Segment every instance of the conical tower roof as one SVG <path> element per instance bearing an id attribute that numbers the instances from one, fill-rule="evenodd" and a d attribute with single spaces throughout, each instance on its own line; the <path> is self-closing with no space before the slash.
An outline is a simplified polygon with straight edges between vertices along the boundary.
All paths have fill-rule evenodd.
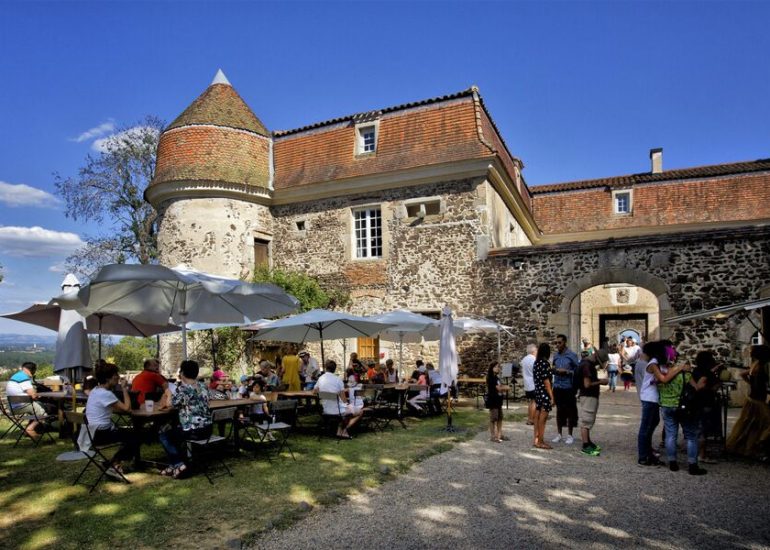
<path id="1" fill-rule="evenodd" d="M 223 72 L 219 70 L 211 84 L 187 109 L 168 126 L 165 130 L 194 125 L 213 125 L 245 130 L 269 137 L 270 133 L 230 84 Z"/>

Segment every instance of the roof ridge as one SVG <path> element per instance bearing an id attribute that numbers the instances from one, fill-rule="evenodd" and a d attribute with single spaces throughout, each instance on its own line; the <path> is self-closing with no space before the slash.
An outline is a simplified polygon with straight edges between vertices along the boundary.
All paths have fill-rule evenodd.
<path id="1" fill-rule="evenodd" d="M 350 121 L 367 117 L 431 104 L 456 99 L 463 97 L 470 97 L 479 90 L 475 85 L 461 91 L 444 95 L 406 103 L 384 108 L 365 111 L 325 120 L 289 130 L 277 130 L 272 133 L 276 137 L 280 137 L 335 124 L 346 121 Z"/>
<path id="2" fill-rule="evenodd" d="M 638 183 L 659 182 L 674 179 L 691 179 L 701 177 L 715 177 L 737 173 L 748 173 L 763 170 L 770 170 L 770 158 L 763 158 L 759 159 L 677 168 L 654 173 L 650 172 L 642 172 L 569 181 L 534 185 L 529 187 L 534 194 L 555 191 L 580 189 L 620 183 Z"/>

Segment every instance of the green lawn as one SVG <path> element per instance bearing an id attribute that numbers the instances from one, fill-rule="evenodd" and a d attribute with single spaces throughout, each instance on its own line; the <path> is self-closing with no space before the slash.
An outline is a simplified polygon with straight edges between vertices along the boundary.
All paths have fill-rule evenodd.
<path id="1" fill-rule="evenodd" d="M 297 462 L 286 454 L 273 462 L 247 455 L 228 460 L 235 477 L 219 477 L 212 487 L 203 475 L 179 481 L 162 477 L 153 471 L 128 474 L 131 485 L 105 481 L 89 496 L 86 486 L 70 484 L 85 463 L 59 463 L 54 460 L 58 454 L 71 449 L 71 443 L 61 440 L 34 448 L 26 440 L 15 449 L 7 437 L 0 444 L 0 548 L 92 548 L 223 547 L 234 539 L 247 542 L 264 529 L 288 525 L 306 513 L 307 505 L 320 506 L 332 504 L 354 491 L 382 483 L 429 456 L 449 449 L 454 443 L 468 438 L 486 427 L 487 412 L 461 408 L 454 416 L 454 425 L 464 430 L 454 435 L 440 431 L 446 422 L 445 417 L 407 420 L 408 431 L 398 427 L 384 433 L 364 433 L 352 441 L 320 440 L 313 436 L 293 434 L 291 442 Z M 162 449 L 157 445 L 143 448 L 143 457 L 162 457 Z"/>

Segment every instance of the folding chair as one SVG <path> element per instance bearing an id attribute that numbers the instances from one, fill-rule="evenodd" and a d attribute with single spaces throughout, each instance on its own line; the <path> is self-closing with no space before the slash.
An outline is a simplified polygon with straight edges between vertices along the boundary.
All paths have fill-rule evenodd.
<path id="1" fill-rule="evenodd" d="M 212 430 L 208 438 L 204 439 L 186 441 L 188 453 L 194 465 L 202 469 L 209 482 L 213 485 L 212 478 L 224 475 L 234 476 L 222 457 L 229 444 L 233 431 L 236 406 L 212 410 Z M 231 429 L 223 436 L 214 434 L 214 426 L 220 422 L 229 423 Z M 212 462 L 218 462 L 222 467 L 224 472 L 220 474 L 212 474 L 210 466 Z"/>
<path id="2" fill-rule="evenodd" d="M 12 437 L 17 432 L 25 432 L 26 424 L 35 419 L 30 415 L 23 415 L 17 416 L 12 413 L 9 405 L 5 396 L 0 396 L 0 413 L 10 422 L 10 426 L 6 430 L 0 437 L 1 440 L 8 435 Z M 18 444 L 19 439 L 24 436 L 24 433 L 20 433 L 14 446 Z"/>
<path id="3" fill-rule="evenodd" d="M 318 397 L 319 395 L 320 422 L 319 426 L 320 430 L 319 437 L 319 441 L 325 433 L 330 432 L 336 435 L 337 428 L 343 419 L 343 415 L 339 413 L 334 414 L 326 413 L 323 406 L 325 401 L 334 403 L 336 412 L 340 410 L 340 399 L 338 394 L 334 392 L 319 392 Z"/>
<path id="4" fill-rule="evenodd" d="M 293 399 L 274 401 L 269 404 L 271 416 L 267 421 L 255 425 L 259 435 L 259 444 L 257 448 L 262 447 L 266 449 L 266 454 L 269 461 L 272 461 L 269 448 L 278 445 L 274 455 L 278 457 L 284 448 L 288 450 L 293 460 L 297 461 L 291 448 L 288 443 L 288 439 L 291 433 L 292 428 L 296 421 L 298 402 Z"/>
<path id="5" fill-rule="evenodd" d="M 89 427 L 85 414 L 71 411 L 65 411 L 65 419 L 74 426 L 77 431 L 79 426 L 84 426 L 87 434 L 87 438 L 90 443 L 92 453 L 82 452 L 88 461 L 83 469 L 73 482 L 75 486 L 91 465 L 95 466 L 100 472 L 95 482 L 90 487 L 89 494 L 92 493 L 110 469 L 110 460 L 104 453 L 104 451 L 112 448 L 118 449 L 123 443 L 119 442 L 97 445 L 94 440 L 93 433 Z M 112 469 L 111 476 L 130 485 L 130 481 L 118 470 Z"/>
<path id="6" fill-rule="evenodd" d="M 380 414 L 384 415 L 387 421 L 383 424 L 383 429 L 390 427 L 390 423 L 395 420 L 401 424 L 402 428 L 408 429 L 403 419 L 403 402 L 405 395 L 405 391 L 394 388 L 384 388 L 378 398 L 380 405 Z"/>
<path id="7" fill-rule="evenodd" d="M 48 429 L 50 423 L 57 416 L 48 414 L 38 415 L 33 405 L 34 401 L 29 395 L 24 396 L 7 396 L 10 413 L 19 420 L 18 426 L 21 430 L 14 445 L 14 447 L 18 444 L 22 437 L 26 436 L 32 441 L 35 447 L 42 441 L 44 436 L 47 436 L 51 442 L 56 443 Z M 38 439 L 34 439 L 26 430 L 26 425 L 35 420 L 41 427 L 46 428 Z M 17 414 L 14 410 L 14 404 L 20 407 L 26 405 L 30 405 L 29 410 L 30 412 L 26 412 Z"/>

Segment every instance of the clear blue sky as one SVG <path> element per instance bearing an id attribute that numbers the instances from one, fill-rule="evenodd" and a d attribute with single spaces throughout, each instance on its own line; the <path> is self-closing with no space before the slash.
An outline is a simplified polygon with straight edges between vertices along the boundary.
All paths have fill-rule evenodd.
<path id="1" fill-rule="evenodd" d="M 99 231 L 67 220 L 55 200 L 52 172 L 73 176 L 98 139 L 151 113 L 170 121 L 206 88 L 219 66 L 269 130 L 289 129 L 325 119 L 455 92 L 476 84 L 513 154 L 524 160 L 526 181 L 531 185 L 647 171 L 649 148 L 664 147 L 664 169 L 770 157 L 770 72 L 768 68 L 770 4 L 737 2 L 398 2 L 150 3 L 0 2 L 0 260 L 7 278 L 0 286 L 0 312 L 14 311 L 57 294 L 63 274 L 57 267 L 82 235 Z M 28 325 L 0 319 L 0 333 L 47 333 Z"/>

